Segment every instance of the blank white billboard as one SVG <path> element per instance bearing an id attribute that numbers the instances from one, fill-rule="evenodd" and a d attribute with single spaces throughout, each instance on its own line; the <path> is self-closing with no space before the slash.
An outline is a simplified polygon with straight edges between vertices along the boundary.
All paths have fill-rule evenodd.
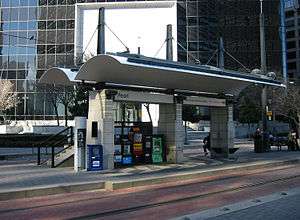
<path id="1" fill-rule="evenodd" d="M 147 56 L 165 59 L 166 55 L 165 44 L 162 48 L 162 46 L 166 39 L 166 26 L 171 23 L 173 27 L 173 35 L 174 39 L 173 44 L 173 48 L 174 60 L 177 60 L 177 17 L 176 2 L 115 2 L 113 3 L 77 4 L 75 32 L 75 43 L 76 47 L 75 52 L 77 57 L 84 53 L 86 58 L 96 55 L 98 32 L 97 34 L 98 16 L 98 10 L 101 6 L 105 8 L 105 22 L 107 26 L 105 30 L 105 42 L 106 52 L 122 52 L 126 50 L 124 46 L 114 35 L 115 33 L 129 49 L 131 53 L 137 53 L 137 48 L 141 47 L 141 54 Z"/>

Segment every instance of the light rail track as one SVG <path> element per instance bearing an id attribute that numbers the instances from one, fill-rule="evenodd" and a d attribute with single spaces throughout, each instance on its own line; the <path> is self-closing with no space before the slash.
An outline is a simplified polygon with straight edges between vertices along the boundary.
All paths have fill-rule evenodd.
<path id="1" fill-rule="evenodd" d="M 248 184 L 241 185 L 237 187 L 233 187 L 221 190 L 210 192 L 197 194 L 176 199 L 173 199 L 165 201 L 155 203 L 151 203 L 140 205 L 130 207 L 126 208 L 117 209 L 109 211 L 101 212 L 89 215 L 87 215 L 80 217 L 72 218 L 70 219 L 76 220 L 87 219 L 91 219 L 102 218 L 117 215 L 131 212 L 135 211 L 139 211 L 145 209 L 153 208 L 168 205 L 174 204 L 176 203 L 189 201 L 202 198 L 216 195 L 230 192 L 239 191 L 251 188 L 258 187 L 266 185 L 274 184 L 282 182 L 287 182 L 291 180 L 300 178 L 300 174 L 296 175 L 292 175 L 284 177 L 271 179 L 267 180 L 259 181 Z"/>

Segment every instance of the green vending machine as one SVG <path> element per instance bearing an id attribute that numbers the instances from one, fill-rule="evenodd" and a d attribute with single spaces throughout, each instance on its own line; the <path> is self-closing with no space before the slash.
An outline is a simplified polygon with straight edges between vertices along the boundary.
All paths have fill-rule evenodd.
<path id="1" fill-rule="evenodd" d="M 162 163 L 163 161 L 163 155 L 164 151 L 163 144 L 163 136 L 161 135 L 153 135 L 152 140 L 152 162 L 155 163 Z"/>

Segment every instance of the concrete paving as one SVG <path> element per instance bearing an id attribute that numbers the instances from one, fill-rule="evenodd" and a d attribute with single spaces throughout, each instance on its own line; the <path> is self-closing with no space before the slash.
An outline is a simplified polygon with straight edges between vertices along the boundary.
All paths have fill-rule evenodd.
<path id="1" fill-rule="evenodd" d="M 300 194 L 291 196 L 275 201 L 254 207 L 228 214 L 220 216 L 214 218 L 210 218 L 207 220 L 241 220 L 239 219 L 248 220 L 254 220 L 252 219 L 261 220 L 287 220 L 285 219 L 294 220 L 300 220 L 300 212 L 299 208 L 300 198 Z"/>
<path id="2" fill-rule="evenodd" d="M 174 220 L 241 220 L 239 219 L 248 220 L 256 219 L 267 220 L 272 220 L 279 219 L 277 220 L 293 219 L 297 220 L 300 219 L 300 210 L 298 207 L 300 200 L 300 188 L 295 188 L 282 192 L 278 192 L 266 196 L 258 197 L 254 199 L 247 200 L 232 204 L 229 204 L 225 206 L 206 210 L 192 214 L 187 215 L 173 219 Z"/>
<path id="3" fill-rule="evenodd" d="M 120 184 L 115 188 L 120 188 L 136 186 L 143 184 L 147 184 L 156 183 L 185 178 L 194 178 L 203 175 L 211 175 L 226 171 L 230 172 L 235 169 L 247 169 L 264 166 L 271 166 L 285 162 L 299 162 L 300 158 L 300 152 L 276 151 L 266 153 L 258 154 L 253 153 L 253 146 L 248 144 L 239 144 L 240 149 L 231 159 L 223 160 L 214 160 L 204 156 L 203 151 L 201 147 L 185 148 L 185 162 L 182 164 L 164 164 L 152 165 L 134 166 L 110 171 L 96 172 L 84 172 L 74 173 L 73 168 L 57 168 L 53 169 L 44 167 L 40 167 L 33 163 L 23 162 L 19 160 L 15 163 L 12 161 L 0 161 L 0 199 L 29 197 L 37 195 L 49 194 L 53 194 L 62 192 L 70 192 L 84 190 L 100 189 L 105 187 L 106 182 Z M 133 181 L 137 185 L 132 185 Z M 46 189 L 51 189 L 48 193 Z"/>

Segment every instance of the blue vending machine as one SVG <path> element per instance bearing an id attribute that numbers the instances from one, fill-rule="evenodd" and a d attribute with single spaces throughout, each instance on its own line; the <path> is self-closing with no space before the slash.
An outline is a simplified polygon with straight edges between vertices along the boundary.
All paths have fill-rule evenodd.
<path id="1" fill-rule="evenodd" d="M 88 166 L 87 170 L 90 171 L 96 171 L 103 170 L 103 146 L 101 145 L 87 145 L 89 154 L 88 161 Z"/>

